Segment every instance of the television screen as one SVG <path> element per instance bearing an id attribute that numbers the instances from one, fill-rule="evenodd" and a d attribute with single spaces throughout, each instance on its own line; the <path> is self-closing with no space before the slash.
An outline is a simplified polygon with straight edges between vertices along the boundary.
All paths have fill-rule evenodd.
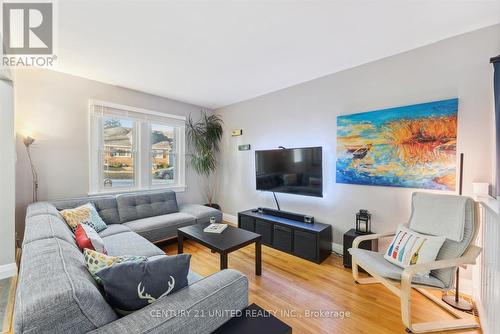
<path id="1" fill-rule="evenodd" d="M 257 190 L 261 190 L 302 195 L 323 197 L 322 168 L 322 147 L 311 147 L 309 148 L 302 148 L 263 150 L 255 151 L 256 185 Z"/>

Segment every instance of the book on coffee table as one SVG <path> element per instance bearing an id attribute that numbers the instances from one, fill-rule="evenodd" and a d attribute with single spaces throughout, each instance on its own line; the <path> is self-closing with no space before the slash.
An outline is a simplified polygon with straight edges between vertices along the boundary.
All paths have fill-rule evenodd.
<path id="1" fill-rule="evenodd" d="M 211 224 L 205 228 L 204 229 L 203 231 L 209 233 L 221 233 L 227 228 L 227 224 L 219 223 L 221 224 L 216 223 L 215 224 Z"/>

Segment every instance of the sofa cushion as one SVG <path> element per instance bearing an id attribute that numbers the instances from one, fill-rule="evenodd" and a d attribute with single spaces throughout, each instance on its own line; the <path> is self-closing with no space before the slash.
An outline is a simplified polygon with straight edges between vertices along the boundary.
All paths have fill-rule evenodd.
<path id="1" fill-rule="evenodd" d="M 163 191 L 163 192 L 140 194 L 126 194 L 118 195 L 116 198 L 121 223 L 132 221 L 144 218 L 178 212 L 178 207 L 175 193 L 172 191 Z"/>
<path id="2" fill-rule="evenodd" d="M 120 220 L 118 212 L 117 203 L 114 195 L 107 195 L 105 196 L 97 196 L 77 198 L 56 201 L 52 202 L 57 209 L 61 211 L 67 209 L 75 208 L 90 202 L 94 205 L 99 215 L 103 220 L 107 224 L 119 224 Z"/>
<path id="3" fill-rule="evenodd" d="M 222 212 L 216 209 L 202 205 L 196 204 L 186 204 L 180 206 L 179 211 L 183 213 L 189 214 L 195 217 L 197 223 L 208 223 L 211 217 L 216 217 L 216 222 L 221 223 L 222 221 Z"/>
<path id="4" fill-rule="evenodd" d="M 119 311 L 131 312 L 140 309 L 185 287 L 188 285 L 188 276 L 191 254 L 180 254 L 175 256 L 165 256 L 156 258 L 152 260 L 119 263 L 99 271 L 95 274 L 101 279 L 109 303 Z"/>
<path id="5" fill-rule="evenodd" d="M 151 217 L 137 220 L 126 223 L 123 224 L 128 227 L 133 231 L 137 233 L 152 242 L 163 240 L 177 236 L 177 228 L 192 225 L 196 223 L 195 219 L 192 215 L 178 212 L 180 213 L 173 213 L 165 215 Z"/>
<path id="6" fill-rule="evenodd" d="M 127 226 L 120 224 L 111 224 L 104 230 L 98 233 L 102 238 L 112 235 L 125 232 L 131 232 L 130 228 L 127 227 Z"/>
<path id="7" fill-rule="evenodd" d="M 129 255 L 130 256 L 144 256 L 148 257 L 158 255 L 164 255 L 165 253 L 159 248 L 144 238 L 137 234 L 133 232 L 125 232 L 121 233 L 115 234 L 103 238 L 106 248 L 108 252 L 108 255 L 113 256 Z"/>
<path id="8" fill-rule="evenodd" d="M 14 333 L 84 333 L 116 320 L 118 317 L 102 296 L 94 280 L 86 269 L 83 256 L 77 248 L 64 241 L 54 238 L 32 241 L 24 245 L 15 303 L 14 324 Z"/>
<path id="9" fill-rule="evenodd" d="M 74 235 L 67 224 L 63 221 L 62 217 L 50 214 L 40 214 L 38 215 L 33 215 L 26 219 L 25 226 L 25 232 L 23 241 L 23 245 L 25 245 L 38 240 L 53 238 L 57 238 L 63 240 L 76 247 L 76 244 Z"/>

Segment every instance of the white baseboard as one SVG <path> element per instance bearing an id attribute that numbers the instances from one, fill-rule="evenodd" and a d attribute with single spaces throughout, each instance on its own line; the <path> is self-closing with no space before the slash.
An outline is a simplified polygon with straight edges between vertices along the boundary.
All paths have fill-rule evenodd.
<path id="1" fill-rule="evenodd" d="M 225 213 L 223 213 L 223 221 L 230 223 L 234 225 L 237 225 L 238 223 L 238 217 L 236 216 Z"/>
<path id="2" fill-rule="evenodd" d="M 0 279 L 3 279 L 11 277 L 16 275 L 17 273 L 17 268 L 16 263 L 9 263 L 11 264 L 1 265 L 0 268 Z"/>
<path id="3" fill-rule="evenodd" d="M 343 245 L 341 244 L 336 243 L 332 243 L 332 251 L 341 255 L 343 254 Z"/>

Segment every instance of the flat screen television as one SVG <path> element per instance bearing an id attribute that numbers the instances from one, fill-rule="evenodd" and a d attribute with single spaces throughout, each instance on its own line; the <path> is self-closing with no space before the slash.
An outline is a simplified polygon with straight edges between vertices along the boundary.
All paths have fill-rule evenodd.
<path id="1" fill-rule="evenodd" d="M 256 186 L 257 190 L 321 197 L 323 196 L 322 167 L 322 147 L 310 147 L 306 148 L 275 149 L 271 150 L 255 150 Z"/>

